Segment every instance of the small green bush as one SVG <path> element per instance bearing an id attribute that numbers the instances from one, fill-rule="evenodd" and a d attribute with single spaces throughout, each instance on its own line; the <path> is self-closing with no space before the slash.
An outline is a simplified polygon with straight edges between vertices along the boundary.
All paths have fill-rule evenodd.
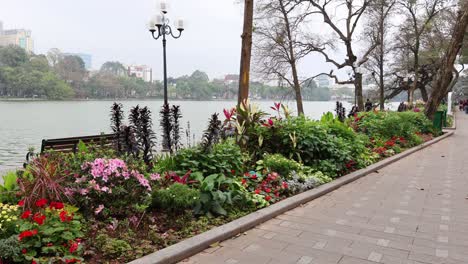
<path id="1" fill-rule="evenodd" d="M 283 156 L 284 155 L 278 154 L 267 154 L 262 161 L 256 162 L 259 164 L 263 165 L 263 167 L 267 169 L 271 172 L 276 172 L 283 176 L 283 177 L 287 178 L 291 173 L 293 171 L 299 172 L 301 170 L 302 166 L 300 163 L 294 160 L 288 159 Z"/>
<path id="2" fill-rule="evenodd" d="M 108 257 L 117 258 L 121 257 L 125 254 L 130 251 L 132 251 L 132 248 L 129 243 L 123 240 L 112 238 L 105 234 L 99 234 L 96 238 L 96 245 L 101 252 L 102 252 L 104 256 Z"/>
<path id="3" fill-rule="evenodd" d="M 419 142 L 415 136 L 416 133 L 429 134 L 433 134 L 434 130 L 432 122 L 423 115 L 425 114 L 408 111 L 406 112 L 379 112 L 375 113 L 371 112 L 361 114 L 357 120 L 357 130 L 364 133 L 372 138 L 388 140 L 395 136 L 399 137 L 403 137 L 408 140 L 411 146 L 417 145 Z"/>
<path id="4" fill-rule="evenodd" d="M 218 173 L 222 173 L 228 175 L 241 172 L 243 164 L 243 155 L 239 146 L 232 140 L 227 140 L 221 143 L 213 145 L 211 149 L 205 151 L 202 147 L 199 146 L 191 148 L 184 149 L 178 152 L 174 157 L 175 171 L 179 173 L 186 173 L 189 169 L 193 172 L 200 172 L 205 175 L 209 175 Z"/>
<path id="5" fill-rule="evenodd" d="M 158 190 L 152 193 L 152 208 L 158 208 L 172 212 L 180 212 L 189 209 L 193 208 L 198 201 L 200 195 L 199 191 L 191 188 L 186 185 L 175 183 L 167 188 Z"/>
<path id="6" fill-rule="evenodd" d="M 21 247 L 19 243 L 18 236 L 13 234 L 10 238 L 0 239 L 0 263 L 2 260 L 7 262 L 3 262 L 5 263 L 11 263 L 7 261 L 12 261 L 12 264 L 14 260 L 20 261 L 21 260 L 20 255 L 21 257 Z"/>
<path id="7" fill-rule="evenodd" d="M 10 203 L 15 204 L 18 202 L 18 198 L 16 197 L 16 193 L 19 189 L 17 182 L 17 176 L 16 172 L 9 172 L 1 178 L 3 178 L 3 184 L 0 184 L 0 203 Z"/>

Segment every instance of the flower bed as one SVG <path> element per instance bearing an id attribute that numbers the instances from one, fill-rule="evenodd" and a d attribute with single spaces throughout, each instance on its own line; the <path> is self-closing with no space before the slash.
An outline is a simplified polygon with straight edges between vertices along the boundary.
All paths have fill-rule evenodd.
<path id="1" fill-rule="evenodd" d="M 245 104 L 237 109 L 226 110 L 224 123 L 213 115 L 200 145 L 181 148 L 176 114 L 180 117 L 179 109 L 162 111 L 165 136 L 163 142 L 173 153 L 156 156 L 151 153 L 155 143 L 148 111 L 144 108 L 132 109 L 128 127 L 123 124 L 123 114 L 119 105 L 114 104 L 112 117 L 114 131 L 122 134 L 122 141 L 113 149 L 92 145 L 79 144 L 77 153 L 48 153 L 35 158 L 25 170 L 8 174 L 4 179 L 5 184 L 0 189 L 0 260 L 6 263 L 47 263 L 54 262 L 123 263 L 153 252 L 287 198 L 313 188 L 429 140 L 434 136 L 432 125 L 420 112 L 380 112 L 358 113 L 347 118 L 326 114 L 319 122 L 302 117 L 292 117 L 284 106 L 276 104 L 272 107 L 277 113 L 273 116 L 267 115 L 253 105 Z"/>

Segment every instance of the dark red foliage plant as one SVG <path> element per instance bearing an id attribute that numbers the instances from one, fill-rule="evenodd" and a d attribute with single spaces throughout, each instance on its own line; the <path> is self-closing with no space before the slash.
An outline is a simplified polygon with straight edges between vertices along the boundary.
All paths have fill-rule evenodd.
<path id="1" fill-rule="evenodd" d="M 24 206 L 27 210 L 36 206 L 34 202 L 40 199 L 46 199 L 56 201 L 72 201 L 72 198 L 66 187 L 67 175 L 66 171 L 64 170 L 65 166 L 64 161 L 58 157 L 53 157 L 47 154 L 38 157 L 31 162 L 18 180 L 18 182 L 20 189 L 20 193 L 23 198 Z"/>

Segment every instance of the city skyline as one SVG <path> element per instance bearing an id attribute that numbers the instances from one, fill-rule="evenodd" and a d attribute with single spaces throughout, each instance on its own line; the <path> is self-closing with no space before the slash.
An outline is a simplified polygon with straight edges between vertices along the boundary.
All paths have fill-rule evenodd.
<path id="1" fill-rule="evenodd" d="M 119 61 L 127 65 L 149 65 L 154 71 L 154 79 L 162 79 L 162 45 L 160 41 L 154 41 L 147 29 L 148 20 L 156 14 L 157 0 L 143 0 L 136 5 L 124 0 L 109 1 L 111 0 L 98 1 L 85 0 L 78 2 L 65 2 L 57 0 L 46 0 L 38 2 L 31 0 L 19 0 L 3 3 L 0 13 L 0 18 L 8 28 L 26 28 L 32 31 L 35 44 L 35 52 L 45 54 L 50 48 L 57 48 L 65 52 L 91 54 L 93 58 L 93 69 L 99 69 L 101 65 L 107 61 Z M 170 76 L 188 75 L 197 69 L 207 72 L 210 78 L 220 78 L 227 74 L 237 74 L 239 69 L 243 6 L 235 1 L 204 0 L 202 4 L 189 0 L 171 0 L 168 16 L 174 21 L 179 18 L 184 18 L 186 22 L 186 29 L 180 39 L 168 41 L 168 68 Z M 300 70 L 302 76 L 309 76 L 332 68 L 318 55 L 311 55 L 303 64 Z"/>

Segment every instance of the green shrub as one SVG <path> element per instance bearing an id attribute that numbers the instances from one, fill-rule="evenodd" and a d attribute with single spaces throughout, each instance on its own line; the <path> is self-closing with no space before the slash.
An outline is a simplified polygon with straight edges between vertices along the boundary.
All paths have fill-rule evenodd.
<path id="1" fill-rule="evenodd" d="M 217 216 L 221 215 L 225 216 L 229 213 L 225 210 L 236 202 L 244 201 L 245 197 L 242 191 L 242 186 L 231 178 L 227 178 L 222 174 L 213 174 L 199 180 L 200 197 L 194 210 L 197 215 Z M 240 203 L 241 207 L 244 204 Z"/>
<path id="2" fill-rule="evenodd" d="M 4 239 L 0 239 L 0 262 L 5 263 L 11 263 L 9 262 L 10 260 L 12 264 L 16 259 L 16 261 L 21 262 L 21 248 L 19 244 L 18 236 L 17 235 L 13 235 L 9 237 Z M 2 261 L 6 261 L 7 262 L 2 262 Z"/>
<path id="3" fill-rule="evenodd" d="M 0 184 L 0 203 L 11 203 L 15 204 L 20 200 L 16 197 L 16 193 L 19 189 L 17 182 L 17 176 L 16 172 L 9 172 L 1 178 L 3 178 L 3 184 Z"/>
<path id="4" fill-rule="evenodd" d="M 99 234 L 96 238 L 96 245 L 101 252 L 102 252 L 104 256 L 115 258 L 117 258 L 121 257 L 128 252 L 132 251 L 132 248 L 129 243 L 123 240 L 112 238 L 110 237 L 106 234 Z"/>
<path id="5" fill-rule="evenodd" d="M 283 155 L 279 154 L 268 154 L 266 155 L 265 155 L 263 160 L 256 162 L 260 165 L 267 169 L 271 172 L 276 172 L 286 178 L 290 175 L 292 171 L 296 171 L 297 172 L 301 170 L 303 166 L 299 163 L 297 161 L 285 158 Z"/>
<path id="6" fill-rule="evenodd" d="M 409 141 L 410 146 L 418 145 L 418 141 L 415 136 L 416 133 L 421 133 L 426 134 L 435 132 L 431 121 L 429 120 L 421 113 L 406 111 L 408 112 L 376 112 L 378 113 L 371 112 L 362 114 L 355 120 L 357 124 L 356 128 L 357 130 L 366 134 L 371 138 L 381 139 L 385 141 L 390 139 L 395 136 L 404 138 Z"/>
<path id="7" fill-rule="evenodd" d="M 193 172 L 200 172 L 206 175 L 221 173 L 228 175 L 241 172 L 243 164 L 243 155 L 239 146 L 232 140 L 227 140 L 221 143 L 213 145 L 210 150 L 206 151 L 200 146 L 184 149 L 178 152 L 174 157 L 175 171 L 179 173 L 186 173 L 189 169 Z"/>
<path id="8" fill-rule="evenodd" d="M 346 165 L 351 161 L 356 161 L 365 150 L 365 146 L 363 142 L 356 140 L 356 133 L 337 124 L 333 128 L 341 127 L 334 131 L 341 131 L 354 139 L 354 141 L 330 133 L 330 129 L 327 123 L 323 123 L 319 121 L 314 121 L 302 116 L 276 122 L 278 123 L 273 127 L 261 127 L 257 128 L 262 143 L 260 147 L 251 142 L 252 151 L 260 151 L 268 153 L 278 153 L 284 156 L 295 160 L 320 171 L 332 177 L 336 177 L 345 173 L 348 169 Z"/>
<path id="9" fill-rule="evenodd" d="M 158 190 L 152 193 L 152 207 L 163 209 L 172 212 L 180 212 L 189 209 L 193 208 L 198 201 L 200 194 L 198 190 L 193 189 L 186 185 L 176 183 L 165 189 Z"/>

